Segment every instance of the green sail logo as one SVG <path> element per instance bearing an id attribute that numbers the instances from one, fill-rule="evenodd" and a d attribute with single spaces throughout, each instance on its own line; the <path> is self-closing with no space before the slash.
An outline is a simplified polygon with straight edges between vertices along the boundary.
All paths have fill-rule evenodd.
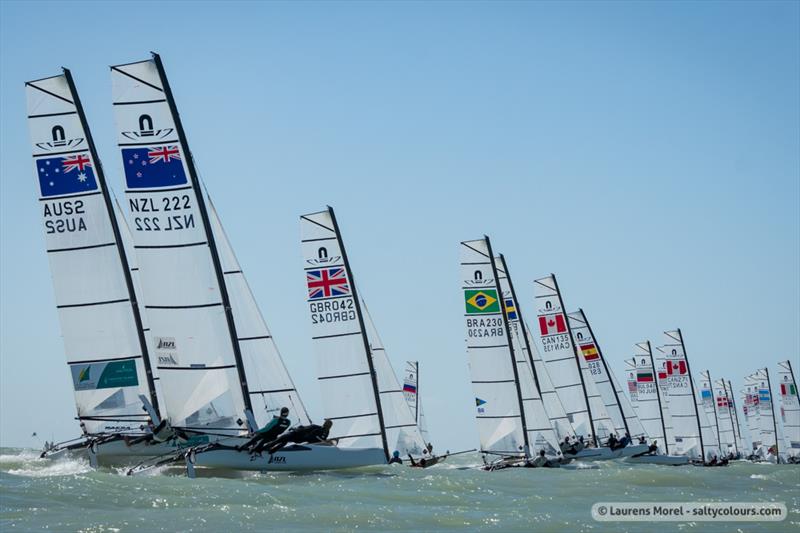
<path id="1" fill-rule="evenodd" d="M 91 380 L 90 379 L 90 374 L 91 366 L 87 366 L 79 372 L 78 381 L 80 383 Z"/>

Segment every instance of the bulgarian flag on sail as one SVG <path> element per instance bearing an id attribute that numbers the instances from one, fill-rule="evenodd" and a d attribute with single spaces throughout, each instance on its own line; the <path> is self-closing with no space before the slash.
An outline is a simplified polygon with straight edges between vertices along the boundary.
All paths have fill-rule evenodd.
<path id="1" fill-rule="evenodd" d="M 682 375 L 687 374 L 687 366 L 685 360 L 666 360 L 666 371 L 668 375 Z"/>
<path id="2" fill-rule="evenodd" d="M 558 314 L 545 315 L 539 316 L 540 332 L 542 336 L 545 336 L 563 333 L 567 332 L 566 323 L 563 313 L 556 313 Z"/>
<path id="3" fill-rule="evenodd" d="M 654 378 L 653 373 L 650 371 L 639 370 L 637 373 L 637 382 L 642 383 L 653 382 Z"/>

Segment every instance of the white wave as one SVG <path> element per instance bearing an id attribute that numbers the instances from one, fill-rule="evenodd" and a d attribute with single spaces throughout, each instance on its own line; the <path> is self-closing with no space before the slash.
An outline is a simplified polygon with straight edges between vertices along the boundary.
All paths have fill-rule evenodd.
<path id="1" fill-rule="evenodd" d="M 49 477 L 74 475 L 86 473 L 92 470 L 88 461 L 74 458 L 46 459 L 40 458 L 37 452 L 30 450 L 24 450 L 17 454 L 7 455 L 0 455 L 0 465 L 6 465 L 11 468 L 3 469 L 9 474 L 28 477 Z"/>

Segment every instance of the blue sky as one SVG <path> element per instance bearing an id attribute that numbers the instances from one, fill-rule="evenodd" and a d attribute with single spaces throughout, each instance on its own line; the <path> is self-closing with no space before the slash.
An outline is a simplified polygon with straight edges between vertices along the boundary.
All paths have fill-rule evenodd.
<path id="1" fill-rule="evenodd" d="M 94 3 L 0 2 L 0 445 L 32 445 L 31 433 L 63 439 L 77 434 L 69 375 L 65 363 L 37 205 L 25 113 L 23 81 L 56 74 L 62 65 L 72 69 L 111 186 L 121 195 L 122 169 L 114 144 L 108 65 L 144 59 L 152 49 L 162 54 L 194 156 L 278 345 L 312 415 L 320 417 L 323 403 L 315 379 L 299 247 L 298 215 L 332 205 L 336 210 L 354 271 L 396 369 L 407 359 L 420 359 L 423 399 L 437 449 L 465 449 L 477 445 L 465 349 L 458 270 L 458 241 L 491 235 L 495 250 L 505 253 L 522 306 L 532 320 L 532 279 L 555 271 L 569 308 L 584 308 L 611 367 L 620 373 L 637 340 L 662 341 L 661 330 L 682 327 L 693 369 L 707 369 L 740 385 L 744 374 L 787 358 L 797 362 L 800 330 L 800 4 L 795 2 L 441 3 Z"/>

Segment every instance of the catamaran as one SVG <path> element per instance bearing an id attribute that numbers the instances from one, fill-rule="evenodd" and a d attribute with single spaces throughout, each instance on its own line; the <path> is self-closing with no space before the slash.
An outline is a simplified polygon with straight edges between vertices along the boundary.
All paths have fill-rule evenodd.
<path id="1" fill-rule="evenodd" d="M 140 304 L 134 278 L 137 268 L 126 242 L 124 221 L 116 212 L 70 70 L 64 69 L 63 74 L 26 83 L 28 115 L 44 230 L 63 339 L 75 395 L 77 414 L 83 433 L 82 437 L 49 447 L 42 455 L 53 458 L 70 453 L 89 454 L 91 462 L 116 462 L 132 456 L 153 455 L 172 450 L 178 443 L 177 439 L 166 440 L 168 432 L 162 423 L 162 412 L 147 337 L 148 328 Z M 155 442 L 132 444 L 150 436 L 155 428 L 162 438 Z"/>
<path id="2" fill-rule="evenodd" d="M 634 358 L 629 361 L 629 375 L 628 380 L 630 393 L 642 424 L 656 453 L 650 453 L 628 458 L 627 462 L 673 465 L 689 464 L 688 456 L 671 453 L 675 450 L 674 432 L 666 398 L 660 382 L 666 376 L 660 376 L 656 373 L 651 346 L 649 340 L 634 344 Z"/>
<path id="3" fill-rule="evenodd" d="M 167 460 L 174 461 L 186 459 L 191 473 L 195 466 L 255 470 L 290 470 L 344 468 L 374 463 L 363 455 L 332 446 L 314 445 L 286 447 L 280 453 L 262 457 L 238 450 L 255 430 L 265 425 L 281 407 L 289 407 L 291 415 L 300 422 L 308 422 L 308 415 L 284 366 L 210 201 L 203 192 L 160 56 L 154 53 L 152 59 L 111 67 L 118 144 L 121 151 L 135 247 L 141 268 L 140 278 L 154 344 L 164 408 L 172 427 L 199 445 Z"/>
<path id="4" fill-rule="evenodd" d="M 722 452 L 732 459 L 739 458 L 739 448 L 736 436 L 736 428 L 732 406 L 727 393 L 727 387 L 725 379 L 718 379 L 714 381 L 714 393 L 713 402 L 715 406 L 719 432 L 719 439 Z"/>
<path id="5" fill-rule="evenodd" d="M 781 411 L 785 437 L 787 442 L 786 455 L 787 462 L 796 464 L 800 463 L 800 403 L 798 400 L 798 390 L 793 368 L 790 361 L 786 360 L 778 363 L 778 378 L 781 401 Z"/>
<path id="6" fill-rule="evenodd" d="M 637 454 L 647 451 L 648 445 L 632 445 L 613 449 L 600 445 L 614 433 L 616 428 L 607 411 L 603 398 L 597 389 L 585 359 L 581 358 L 573 341 L 572 328 L 564 312 L 564 305 L 555 274 L 535 280 L 534 285 L 538 316 L 540 349 L 548 371 L 576 434 L 585 441 L 587 447 L 574 453 L 565 453 L 564 457 L 585 460 L 598 460 L 615 459 Z"/>
<path id="7" fill-rule="evenodd" d="M 750 384 L 758 415 L 757 419 L 758 423 L 756 430 L 760 434 L 759 445 L 754 451 L 754 460 L 761 460 L 773 463 L 784 462 L 781 456 L 782 448 L 779 444 L 778 430 L 768 369 L 764 367 L 747 377 L 746 382 Z"/>

